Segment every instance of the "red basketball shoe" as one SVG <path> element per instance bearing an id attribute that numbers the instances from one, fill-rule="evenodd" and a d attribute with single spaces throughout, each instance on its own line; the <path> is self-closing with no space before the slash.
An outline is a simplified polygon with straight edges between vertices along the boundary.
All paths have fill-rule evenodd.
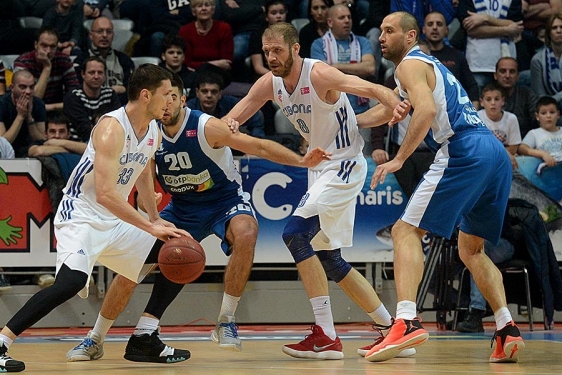
<path id="1" fill-rule="evenodd" d="M 492 339 L 492 347 L 493 349 L 495 344 L 495 349 L 490 358 L 490 362 L 517 362 L 520 352 L 525 348 L 525 344 L 521 336 L 518 328 L 512 320 L 503 328 L 496 331 Z"/>
<path id="2" fill-rule="evenodd" d="M 426 342 L 430 334 L 421 326 L 420 318 L 416 318 L 412 320 L 396 319 L 394 322 L 387 336 L 379 343 L 374 346 L 365 356 L 368 361 L 377 362 L 388 360 L 398 356 L 404 349 L 412 348 L 420 345 Z"/>
<path id="3" fill-rule="evenodd" d="M 296 344 L 291 344 L 283 346 L 283 352 L 293 357 L 299 358 L 318 359 L 343 359 L 344 355 L 342 349 L 342 345 L 339 337 L 336 337 L 334 341 L 325 335 L 321 327 L 317 325 L 311 326 L 312 334 L 306 336 L 304 340 Z"/>

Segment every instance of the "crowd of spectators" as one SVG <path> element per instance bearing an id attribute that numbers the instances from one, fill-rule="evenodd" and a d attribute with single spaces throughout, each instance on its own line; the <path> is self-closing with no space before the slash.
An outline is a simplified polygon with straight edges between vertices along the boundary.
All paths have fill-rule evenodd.
<path id="1" fill-rule="evenodd" d="M 553 97 L 562 109 L 562 0 L 517 0 L 495 1 L 473 0 L 407 1 L 401 0 L 28 0 L 5 0 L 0 3 L 0 140 L 3 159 L 11 155 L 6 146 L 12 146 L 14 157 L 28 157 L 30 146 L 46 141 L 45 122 L 51 111 L 63 112 L 68 121 L 69 136 L 72 141 L 87 142 L 90 132 L 100 115 L 127 102 L 126 88 L 137 57 L 153 57 L 161 66 L 182 76 L 189 106 L 220 117 L 238 100 L 229 93 L 241 96 L 253 82 L 269 70 L 261 50 L 261 34 L 268 25 L 277 22 L 292 22 L 299 30 L 301 56 L 322 60 L 348 74 L 355 74 L 372 81 L 393 86 L 392 67 L 383 59 L 378 41 L 381 21 L 390 11 L 401 10 L 413 12 L 420 23 L 423 44 L 427 44 L 427 53 L 441 61 L 462 84 L 476 108 L 480 108 L 483 88 L 492 81 L 501 92 L 502 112 L 513 113 L 505 117 L 517 121 L 522 144 L 530 131 L 539 127 L 536 103 L 543 96 Z M 386 127 L 373 128 L 367 154 L 378 164 L 392 157 L 407 126 L 407 120 L 392 137 L 386 135 Z M 254 136 L 275 138 L 274 115 L 278 109 L 269 102 L 243 129 Z M 350 98 L 358 115 L 373 105 L 373 100 Z M 122 19 L 131 20 L 131 30 L 120 30 L 115 24 Z M 36 16 L 41 22 L 35 29 L 22 20 Z M 422 166 L 426 164 L 426 150 L 418 150 Z M 409 172 L 413 184 L 421 172 Z M 18 55 L 14 62 L 1 58 L 7 55 Z"/>

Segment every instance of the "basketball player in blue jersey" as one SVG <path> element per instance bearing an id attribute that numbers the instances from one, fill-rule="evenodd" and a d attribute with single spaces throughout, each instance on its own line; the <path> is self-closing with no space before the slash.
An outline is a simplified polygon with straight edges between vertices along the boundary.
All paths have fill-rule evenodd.
<path id="1" fill-rule="evenodd" d="M 356 76 L 347 75 L 319 60 L 300 58 L 299 53 L 298 33 L 289 23 L 278 23 L 268 27 L 262 37 L 263 50 L 270 70 L 253 85 L 248 94 L 226 115 L 241 123 L 246 121 L 268 100 L 275 101 L 311 147 L 321 147 L 332 153 L 332 159 L 309 169 L 307 191 L 284 229 L 283 238 L 293 257 L 313 309 L 315 320 L 311 334 L 299 343 L 283 346 L 283 352 L 296 358 L 329 359 L 343 359 L 342 344 L 335 331 L 328 291 L 327 276 L 336 282 L 375 322 L 382 334 L 376 342 L 390 329 L 391 317 L 368 281 L 341 256 L 341 248 L 352 246 L 356 199 L 365 182 L 367 167 L 362 151 L 364 141 L 359 133 L 354 112 L 345 93 L 376 99 L 387 106 L 378 106 L 376 113 L 386 121 L 393 119 L 393 108 L 401 103 L 397 95 L 387 88 L 367 82 Z M 371 345 L 358 349 L 358 354 L 363 355 L 370 349 Z M 405 356 L 415 354 L 414 350 L 409 349 L 401 354 Z"/>
<path id="2" fill-rule="evenodd" d="M 19 372 L 25 370 L 25 364 L 9 357 L 6 352 L 15 338 L 58 306 L 76 294 L 86 299 L 88 292 L 88 279 L 97 260 L 133 283 L 138 283 L 153 266 L 145 263 L 157 238 L 161 240 L 189 234 L 160 218 L 156 205 L 150 164 L 153 156 L 160 143 L 161 136 L 154 118 L 161 118 L 172 99 L 171 74 L 158 66 L 147 64 L 140 66 L 131 76 L 129 86 L 129 101 L 126 106 L 103 116 L 92 131 L 91 138 L 79 163 L 71 175 L 55 217 L 55 233 L 57 240 L 57 271 L 55 283 L 37 293 L 13 316 L 0 333 L 0 372 Z M 126 201 L 134 185 L 145 202 L 148 219 L 143 216 Z"/>
<path id="3" fill-rule="evenodd" d="M 275 142 L 256 138 L 240 133 L 232 133 L 225 122 L 202 112 L 186 108 L 181 78 L 174 74 L 172 95 L 173 100 L 162 119 L 163 141 L 155 156 L 158 178 L 162 186 L 173 197 L 160 216 L 190 233 L 198 242 L 213 234 L 222 240 L 221 248 L 230 258 L 224 277 L 225 289 L 217 326 L 211 337 L 223 349 L 241 351 L 241 346 L 234 315 L 252 268 L 258 227 L 254 212 L 249 200 L 249 194 L 242 191 L 241 177 L 234 164 L 231 148 L 282 164 L 300 167 L 313 167 L 325 160 L 329 160 L 330 154 L 319 148 L 312 149 L 303 157 Z M 69 360 L 82 360 L 99 359 L 103 354 L 103 339 L 110 326 L 127 304 L 136 284 L 121 276 L 116 276 L 103 304 L 95 326 L 84 341 L 68 353 Z M 159 322 L 165 310 L 180 292 L 184 285 L 172 283 L 159 273 L 156 278 L 150 300 L 126 348 L 125 359 L 158 363 L 159 353 L 150 354 L 132 349 L 131 343 L 136 337 L 149 334 L 157 330 Z"/>
<path id="4" fill-rule="evenodd" d="M 416 294 L 423 274 L 424 258 L 420 240 L 427 231 L 449 239 L 458 226 L 458 248 L 460 257 L 471 273 L 493 310 L 497 328 L 493 341 L 495 349 L 490 358 L 490 362 L 516 362 L 525 345 L 507 307 L 501 274 L 484 252 L 484 239 L 498 243 L 512 179 L 511 164 L 503 146 L 481 121 L 463 88 L 450 72 L 436 59 L 421 52 L 418 47 L 419 29 L 415 18 L 407 12 L 397 12 L 386 17 L 381 26 L 382 33 L 379 39 L 384 57 L 396 64 L 395 77 L 400 95 L 410 101 L 413 112 L 405 138 L 394 159 L 377 167 L 371 182 L 372 187 L 383 181 L 388 174 L 397 171 L 423 140 L 437 152 L 434 162 L 416 189 L 400 219 L 393 226 L 395 280 L 398 299 L 396 319 L 388 335 L 366 354 L 366 359 L 375 362 L 387 360 L 396 356 L 401 350 L 423 344 L 429 336 L 417 317 Z M 368 113 L 360 119 L 360 126 L 373 125 L 379 120 Z"/>

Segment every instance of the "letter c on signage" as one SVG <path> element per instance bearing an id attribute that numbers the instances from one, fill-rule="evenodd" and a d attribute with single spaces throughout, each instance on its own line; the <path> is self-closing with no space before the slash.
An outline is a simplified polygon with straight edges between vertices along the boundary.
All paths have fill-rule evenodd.
<path id="1" fill-rule="evenodd" d="M 281 188 L 286 188 L 288 184 L 292 182 L 291 178 L 285 174 L 276 172 L 272 172 L 264 175 L 257 180 L 252 191 L 252 201 L 256 210 L 265 218 L 271 220 L 282 220 L 289 216 L 292 212 L 293 206 L 289 204 L 285 204 L 278 207 L 273 207 L 269 206 L 265 199 L 265 193 L 268 187 L 275 185 L 283 187 Z"/>

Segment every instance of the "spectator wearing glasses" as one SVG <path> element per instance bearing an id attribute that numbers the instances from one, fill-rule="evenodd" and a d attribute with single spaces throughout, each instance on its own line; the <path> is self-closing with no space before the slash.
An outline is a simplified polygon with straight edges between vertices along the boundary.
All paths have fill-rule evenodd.
<path id="1" fill-rule="evenodd" d="M 112 48 L 112 44 L 114 36 L 114 30 L 112 21 L 108 18 L 103 16 L 95 19 L 92 24 L 89 34 L 91 45 L 89 49 L 84 53 L 78 56 L 74 61 L 78 76 L 80 77 L 82 63 L 90 56 L 98 56 L 106 63 L 106 77 L 104 85 L 112 88 L 118 96 L 121 103 L 123 104 L 127 103 L 127 97 L 126 90 L 130 76 L 135 67 L 133 61 L 125 54 Z"/>

